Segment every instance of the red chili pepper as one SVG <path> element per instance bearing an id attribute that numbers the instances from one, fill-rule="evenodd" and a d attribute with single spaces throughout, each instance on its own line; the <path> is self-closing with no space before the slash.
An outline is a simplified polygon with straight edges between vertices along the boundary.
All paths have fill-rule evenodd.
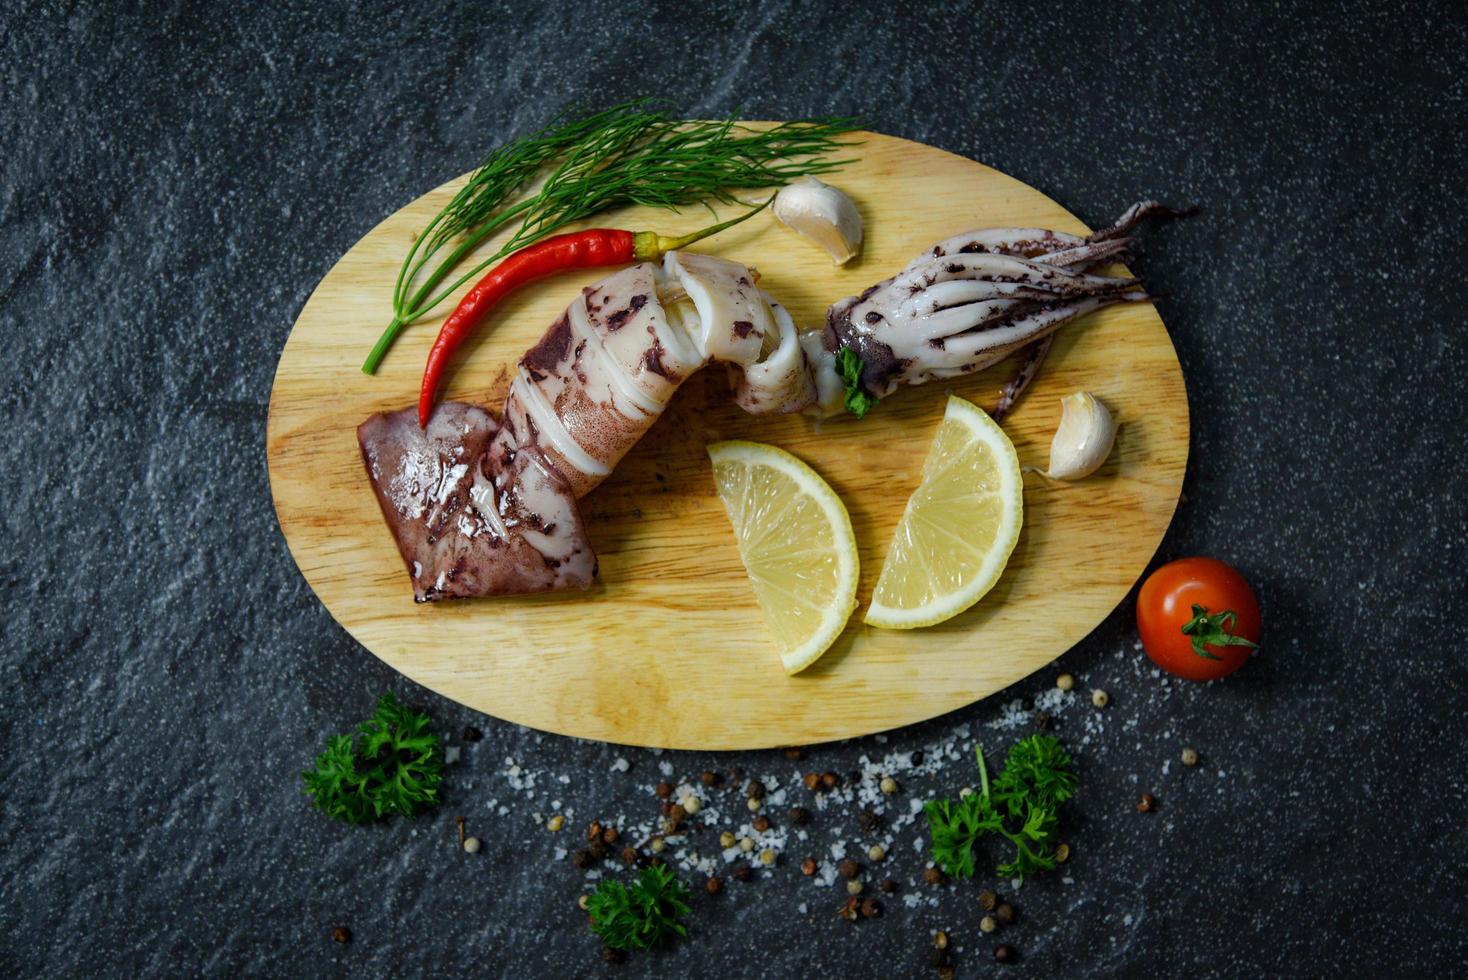
<path id="1" fill-rule="evenodd" d="M 419 424 L 425 429 L 433 408 L 437 388 L 453 354 L 501 299 L 524 284 L 565 269 L 600 267 L 643 261 L 656 261 L 670 251 L 681 248 L 744 221 L 769 205 L 773 197 L 741 216 L 680 237 L 666 237 L 654 232 L 599 228 L 553 236 L 510 255 L 488 272 L 466 295 L 443 323 L 428 356 L 420 391 Z"/>

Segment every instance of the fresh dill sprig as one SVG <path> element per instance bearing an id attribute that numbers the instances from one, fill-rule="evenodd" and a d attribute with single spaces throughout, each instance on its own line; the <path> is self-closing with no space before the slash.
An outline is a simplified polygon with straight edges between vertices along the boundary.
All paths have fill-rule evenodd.
<path id="1" fill-rule="evenodd" d="M 368 823 L 393 813 L 409 817 L 429 806 L 436 805 L 443 761 L 438 737 L 429 730 L 430 718 L 400 705 L 390 691 L 380 698 L 373 716 L 352 733 L 329 738 L 324 752 L 316 759 L 315 768 L 303 773 L 307 794 L 312 797 L 317 807 L 330 817 L 354 824 Z"/>
<path id="2" fill-rule="evenodd" d="M 934 862 L 949 876 L 967 878 L 975 874 L 973 846 L 984 833 L 996 833 L 1007 839 L 1015 848 L 1014 858 L 995 869 L 999 877 L 1023 879 L 1026 875 L 1055 868 L 1059 806 L 1074 795 L 1077 781 L 1071 770 L 1071 759 L 1055 737 L 1035 734 L 1013 745 L 1000 774 L 990 783 L 981 746 L 975 750 L 983 789 L 958 800 L 931 800 L 923 808 L 929 825 Z"/>
<path id="3" fill-rule="evenodd" d="M 664 864 L 646 867 L 630 887 L 612 879 L 603 879 L 587 901 L 591 929 L 607 947 L 618 950 L 651 948 L 676 936 L 686 935 L 686 928 L 679 920 L 689 912 L 690 890 Z"/>
<path id="4" fill-rule="evenodd" d="M 563 115 L 547 127 L 494 150 L 467 183 L 429 223 L 403 261 L 393 291 L 394 317 L 362 366 L 365 373 L 373 373 L 402 329 L 427 313 L 492 264 L 570 224 L 606 210 L 632 204 L 671 210 L 688 204 L 735 203 L 735 190 L 779 186 L 803 175 L 827 173 L 852 161 L 831 155 L 851 142 L 840 138 L 858 128 L 856 120 L 846 117 L 821 117 L 784 122 L 767 129 L 748 128 L 731 117 L 718 121 L 678 121 L 648 100 L 636 100 L 576 119 Z M 518 225 L 503 246 L 446 285 L 442 284 L 466 256 L 498 230 L 518 221 Z M 540 187 L 526 197 L 514 200 L 533 180 L 549 171 Z"/>

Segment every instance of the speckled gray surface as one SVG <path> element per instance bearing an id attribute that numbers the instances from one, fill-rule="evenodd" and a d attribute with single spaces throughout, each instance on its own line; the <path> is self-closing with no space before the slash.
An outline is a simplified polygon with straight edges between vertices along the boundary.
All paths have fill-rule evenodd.
<path id="1" fill-rule="evenodd" d="M 336 626 L 299 576 L 275 526 L 262 447 L 274 363 L 303 300 L 339 255 L 381 218 L 567 102 L 659 94 L 697 117 L 742 107 L 755 118 L 858 112 L 879 129 L 970 155 L 1033 184 L 1095 224 L 1143 194 L 1203 205 L 1203 217 L 1151 233 L 1137 265 L 1159 293 L 1187 375 L 1195 433 L 1185 502 L 1160 554 L 1210 553 L 1237 563 L 1257 585 L 1268 617 L 1266 652 L 1224 685 L 1163 684 L 1139 657 L 1125 606 L 1058 664 L 1114 696 L 1103 717 L 1081 703 L 1057 709 L 1057 731 L 1077 751 L 1084 786 L 1065 831 L 1076 853 L 1065 874 L 1030 882 L 1015 897 L 1021 920 L 998 936 L 1021 951 L 1013 975 L 1447 975 L 1464 970 L 1465 796 L 1461 659 L 1465 508 L 1462 455 L 1465 281 L 1461 261 L 1467 27 L 1462 4 L 1294 7 L 1272 4 L 1131 5 L 1051 17 L 998 4 L 936 14 L 771 3 L 754 9 L 596 3 L 348 10 L 324 6 L 171 4 L 144 18 L 107 5 L 19 3 L 0 13 L 0 394 L 11 431 L 0 447 L 6 477 L 0 962 L 8 975 L 591 976 L 606 971 L 574 903 L 584 883 L 532 814 L 652 818 L 660 762 L 684 776 L 711 766 L 785 778 L 799 765 L 848 772 L 861 758 L 980 738 L 997 748 L 1030 726 L 990 730 L 1051 685 L 1055 669 L 949 717 L 890 736 L 817 749 L 797 764 L 776 753 L 660 756 L 538 735 L 480 717 L 395 677 Z M 923 976 L 930 931 L 947 928 L 960 977 L 995 971 L 970 886 L 922 890 L 911 825 L 899 831 L 887 871 L 923 900 L 853 926 L 831 914 L 843 896 L 799 876 L 802 851 L 861 841 L 852 804 L 828 807 L 770 877 L 698 898 L 688 941 L 617 968 L 629 976 Z M 298 774 L 326 733 L 346 727 L 389 685 L 431 712 L 446 734 L 479 723 L 485 735 L 449 768 L 445 805 L 433 818 L 353 830 L 324 821 L 301 798 Z M 894 807 L 971 779 L 966 761 L 933 767 L 931 755 Z M 452 843 L 452 815 L 464 813 L 487 847 L 470 859 Z M 537 778 L 534 799 L 512 786 L 506 758 Z M 1204 754 L 1196 771 L 1169 764 L 1186 743 Z M 1132 808 L 1142 788 L 1162 803 L 1147 817 Z"/>

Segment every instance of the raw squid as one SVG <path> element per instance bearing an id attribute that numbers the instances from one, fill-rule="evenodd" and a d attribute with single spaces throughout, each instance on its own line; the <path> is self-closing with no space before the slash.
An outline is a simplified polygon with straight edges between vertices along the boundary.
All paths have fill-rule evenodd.
<path id="1" fill-rule="evenodd" d="M 757 274 L 742 265 L 702 255 L 671 252 L 660 267 L 646 263 L 622 270 L 585 289 L 520 361 L 499 424 L 481 409 L 457 403 L 440 404 L 423 432 L 412 409 L 372 416 L 358 428 L 359 443 L 382 511 L 411 575 L 417 602 L 477 595 L 528 593 L 590 585 L 597 565 L 575 500 L 596 487 L 658 418 L 681 383 L 710 360 L 729 363 L 738 404 L 755 414 L 800 410 L 815 401 L 816 384 L 789 314 L 755 285 Z"/>
<path id="2" fill-rule="evenodd" d="M 1130 208 L 1115 225 L 1086 237 L 1033 228 L 986 229 L 955 236 L 926 250 L 897 275 L 830 307 L 823 330 L 799 332 L 787 310 L 757 286 L 758 273 L 737 263 L 693 253 L 671 251 L 660 265 L 644 263 L 619 271 L 586 288 L 519 362 L 499 424 L 480 408 L 451 402 L 438 406 L 425 433 L 417 428 L 415 408 L 374 416 L 358 427 L 360 446 L 382 510 L 410 572 L 418 601 L 587 587 L 597 566 L 576 501 L 601 483 L 659 417 L 682 382 L 709 362 L 726 363 L 736 404 L 752 414 L 840 412 L 845 385 L 836 368 L 837 352 L 846 347 L 862 358 L 861 385 L 872 395 L 885 398 L 899 387 L 978 371 L 1024 349 L 1027 358 L 1000 398 L 999 415 L 1009 408 L 1035 373 L 1057 329 L 1110 303 L 1143 301 L 1149 297 L 1135 279 L 1098 276 L 1087 270 L 1123 257 L 1131 230 L 1145 217 L 1173 213 L 1154 201 Z"/>
<path id="3" fill-rule="evenodd" d="M 900 386 L 971 373 L 995 364 L 1023 348 L 1030 348 L 1026 360 L 1002 394 L 996 414 L 1002 418 L 1037 372 L 1055 332 L 1068 322 L 1111 303 L 1144 301 L 1149 298 L 1137 280 L 1090 275 L 1086 270 L 1124 257 L 1130 233 L 1142 219 L 1177 214 L 1156 201 L 1134 204 L 1111 227 L 1083 237 L 1037 228 L 995 228 L 953 236 L 923 252 L 898 275 L 833 305 L 827 313 L 823 345 L 832 352 L 848 347 L 863 359 L 862 386 L 873 396 L 884 397 Z"/>
<path id="4" fill-rule="evenodd" d="M 520 446 L 482 409 L 458 402 L 439 405 L 426 430 L 419 428 L 415 409 L 374 415 L 358 428 L 359 443 L 382 511 L 408 567 L 417 601 L 480 595 L 538 592 L 591 585 L 597 565 L 569 484 L 534 445 Z"/>

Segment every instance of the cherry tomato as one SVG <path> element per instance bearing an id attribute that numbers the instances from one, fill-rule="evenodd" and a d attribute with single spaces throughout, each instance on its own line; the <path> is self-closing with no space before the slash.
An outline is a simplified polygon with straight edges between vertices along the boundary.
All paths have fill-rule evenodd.
<path id="1" fill-rule="evenodd" d="M 1250 586 L 1237 571 L 1220 561 L 1202 556 L 1176 560 L 1155 570 L 1142 585 L 1137 602 L 1137 625 L 1145 652 L 1159 667 L 1178 677 L 1200 681 L 1226 677 L 1244 664 L 1259 641 L 1262 615 Z"/>

